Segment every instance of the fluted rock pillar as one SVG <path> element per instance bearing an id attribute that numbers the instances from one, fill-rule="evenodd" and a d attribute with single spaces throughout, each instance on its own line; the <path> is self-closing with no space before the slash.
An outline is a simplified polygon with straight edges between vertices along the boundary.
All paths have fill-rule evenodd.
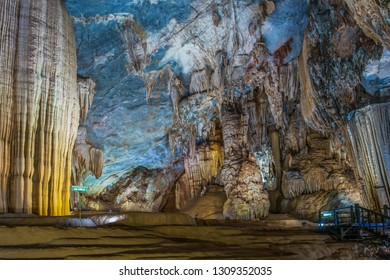
<path id="1" fill-rule="evenodd" d="M 0 145 L 0 213 L 8 212 L 21 213 L 35 213 L 41 215 L 63 215 L 69 213 L 70 180 L 71 176 L 71 157 L 79 119 L 79 108 L 76 84 L 76 59 L 75 40 L 72 22 L 62 2 L 58 0 L 0 0 Z"/>
<path id="2" fill-rule="evenodd" d="M 357 175 L 363 179 L 365 187 L 365 192 L 371 205 L 378 208 L 382 208 L 385 204 L 389 205 L 390 201 L 390 124 L 390 103 L 369 105 L 351 113 L 351 119 L 348 124 L 348 131 L 352 143 L 354 155 L 357 161 L 358 173 Z"/>

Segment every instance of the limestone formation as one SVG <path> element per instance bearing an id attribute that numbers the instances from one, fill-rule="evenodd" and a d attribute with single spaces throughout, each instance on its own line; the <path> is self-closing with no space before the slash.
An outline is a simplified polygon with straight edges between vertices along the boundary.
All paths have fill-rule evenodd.
<path id="1" fill-rule="evenodd" d="M 80 185 L 84 174 L 85 173 L 90 171 L 97 178 L 101 177 L 104 162 L 103 151 L 99 149 L 94 147 L 88 142 L 87 135 L 85 127 L 79 127 L 75 144 L 73 152 L 72 163 L 72 181 L 74 185 Z"/>
<path id="2" fill-rule="evenodd" d="M 226 191 L 228 198 L 224 205 L 224 216 L 230 219 L 253 220 L 265 218 L 268 216 L 269 212 L 270 204 L 268 196 L 268 193 L 263 190 L 259 167 L 255 163 L 247 162 L 243 162 L 237 174 L 233 174 L 238 177 L 235 181 L 231 180 L 235 183 L 231 189 Z"/>
<path id="3" fill-rule="evenodd" d="M 0 97 L 1 116 L 0 131 L 0 212 L 31 213 L 42 215 L 68 215 L 70 208 L 71 163 L 72 152 L 79 120 L 79 108 L 76 84 L 76 52 L 75 37 L 71 20 L 64 6 L 60 1 L 36 0 L 1 0 L 0 5 Z"/>
<path id="4" fill-rule="evenodd" d="M 221 220 L 225 218 L 223 212 L 224 205 L 226 201 L 226 196 L 224 191 L 222 187 L 215 185 L 211 185 L 199 196 L 195 197 L 188 202 L 185 208 L 180 211 L 189 215 L 194 218 L 200 219 L 204 219 Z"/>
<path id="5" fill-rule="evenodd" d="M 114 187 L 101 189 L 98 193 L 82 197 L 83 204 L 86 209 L 102 211 L 139 212 L 160 212 L 167 202 L 168 196 L 181 172 L 180 168 L 174 167 L 168 170 L 150 170 L 143 167 L 139 167 L 130 171 L 124 175 Z"/>
<path id="6" fill-rule="evenodd" d="M 79 77 L 77 81 L 77 85 L 78 93 L 80 108 L 80 122 L 82 123 L 86 121 L 89 109 L 91 108 L 95 92 L 95 84 L 92 79 L 88 78 L 83 78 Z"/>
<path id="7" fill-rule="evenodd" d="M 361 109 L 354 111 L 348 125 L 348 131 L 352 141 L 354 156 L 356 159 L 358 170 L 358 176 L 363 179 L 365 187 L 365 193 L 370 203 L 378 208 L 382 208 L 389 203 L 390 199 L 390 108 L 390 103 L 377 104 L 369 105 Z"/>
<path id="8" fill-rule="evenodd" d="M 185 172 L 179 179 L 176 184 L 175 192 L 176 194 L 176 208 L 180 210 L 185 206 L 189 200 L 200 195 L 201 193 L 206 191 L 209 184 L 217 182 L 219 173 L 223 162 L 223 149 L 219 142 L 214 141 L 210 143 L 198 146 L 193 157 L 189 156 L 184 159 L 184 166 Z"/>
<path id="9" fill-rule="evenodd" d="M 390 49 L 390 25 L 389 27 L 390 13 L 388 3 L 388 1 L 382 0 L 375 1 L 373 0 L 345 0 L 345 2 L 348 6 L 351 11 L 353 16 L 357 23 L 364 32 L 369 37 L 378 43 L 382 43 L 387 49 Z"/>
<path id="10" fill-rule="evenodd" d="M 359 203 L 366 207 L 378 209 L 389 202 L 389 70 L 389 7 L 384 0 L 303 1 L 299 0 L 268 1 L 193 1 L 125 1 L 119 6 L 115 1 L 63 0 L 72 15 L 76 35 L 79 83 L 76 88 L 75 46 L 69 18 L 59 1 L 36 0 L 16 1 L 2 0 L 0 4 L 1 17 L 0 66 L 1 116 L 0 133 L 0 212 L 32 212 L 44 215 L 66 214 L 69 209 L 69 183 L 89 185 L 89 192 L 82 198 L 85 207 L 92 210 L 142 211 L 146 212 L 188 210 L 194 216 L 194 205 L 203 205 L 201 199 L 213 188 L 223 189 L 218 197 L 218 217 L 229 219 L 264 219 L 270 211 L 292 213 L 304 218 L 317 219 L 317 211 Z"/>
<path id="11" fill-rule="evenodd" d="M 224 217 L 232 219 L 259 219 L 267 217 L 270 205 L 268 195 L 264 188 L 263 182 L 261 176 L 261 170 L 254 160 L 249 159 L 249 154 L 245 142 L 246 136 L 244 132 L 247 124 L 242 123 L 242 116 L 233 108 L 225 105 L 222 118 L 222 128 L 225 152 L 225 159 L 221 174 L 221 179 L 224 184 L 225 191 L 227 196 L 227 200 L 224 206 Z"/>
<path id="12" fill-rule="evenodd" d="M 93 146 L 88 139 L 86 128 L 84 124 L 87 118 L 88 111 L 91 107 L 95 91 L 95 83 L 89 78 L 78 78 L 78 90 L 80 109 L 80 122 L 73 151 L 72 160 L 72 183 L 75 185 L 80 185 L 83 177 L 89 170 L 97 178 L 101 177 L 104 161 L 102 150 Z"/>

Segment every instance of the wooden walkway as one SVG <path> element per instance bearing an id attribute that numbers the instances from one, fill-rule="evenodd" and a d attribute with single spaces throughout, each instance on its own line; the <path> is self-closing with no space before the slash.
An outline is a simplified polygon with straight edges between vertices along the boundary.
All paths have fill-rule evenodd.
<path id="1" fill-rule="evenodd" d="M 342 208 L 323 211 L 319 211 L 319 222 L 320 230 L 327 231 L 331 234 L 337 236 L 341 241 L 346 239 L 358 241 L 369 239 L 378 240 L 382 241 L 386 246 L 390 246 L 390 219 L 389 208 L 385 206 L 384 213 L 374 212 L 357 204 L 353 206 Z"/>

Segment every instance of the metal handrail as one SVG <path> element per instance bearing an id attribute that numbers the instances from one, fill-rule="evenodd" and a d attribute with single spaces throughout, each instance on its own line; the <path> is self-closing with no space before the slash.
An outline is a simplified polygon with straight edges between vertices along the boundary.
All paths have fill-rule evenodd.
<path id="1" fill-rule="evenodd" d="M 338 227 L 346 225 L 353 225 L 358 226 L 367 230 L 373 233 L 385 236 L 387 234 L 387 230 L 390 230 L 390 216 L 380 213 L 374 211 L 363 207 L 356 203 L 354 206 L 340 208 L 331 210 L 319 211 L 319 222 L 320 226 L 331 226 Z"/>

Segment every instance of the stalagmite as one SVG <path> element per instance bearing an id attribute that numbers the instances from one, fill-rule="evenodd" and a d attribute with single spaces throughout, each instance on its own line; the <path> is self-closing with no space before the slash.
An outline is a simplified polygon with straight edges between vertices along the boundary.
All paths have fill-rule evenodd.
<path id="1" fill-rule="evenodd" d="M 0 5 L 0 33 L 2 37 L 0 41 L 0 112 L 1 116 L 0 129 L 0 212 L 31 213 L 42 215 L 61 215 L 68 214 L 70 209 L 69 199 L 70 195 L 71 157 L 79 119 L 79 108 L 76 85 L 76 54 L 74 33 L 71 20 L 61 1 L 35 0 L 1 0 Z"/>
<path id="2" fill-rule="evenodd" d="M 224 205 L 224 216 L 231 219 L 240 219 L 247 220 L 264 218 L 268 216 L 270 205 L 268 195 L 264 188 L 261 176 L 261 171 L 254 159 L 249 159 L 248 152 L 245 141 L 246 136 L 244 132 L 247 125 L 241 123 L 245 120 L 237 109 L 228 104 L 224 104 L 222 115 L 222 128 L 225 152 L 225 159 L 221 173 L 221 179 L 224 184 L 225 191 L 227 196 L 227 200 Z"/>

